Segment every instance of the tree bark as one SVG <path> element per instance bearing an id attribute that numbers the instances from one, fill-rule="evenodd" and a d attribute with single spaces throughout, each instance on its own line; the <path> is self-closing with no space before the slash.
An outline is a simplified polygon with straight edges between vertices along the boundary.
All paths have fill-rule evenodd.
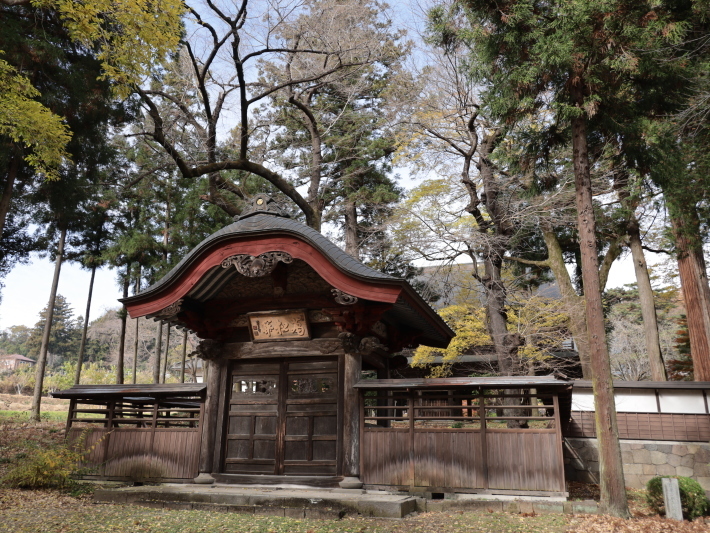
<path id="1" fill-rule="evenodd" d="M 49 298 L 45 324 L 40 351 L 36 365 L 35 384 L 31 414 L 31 419 L 35 421 L 40 421 L 40 411 L 43 382 L 46 367 L 47 355 L 52 323 L 59 278 L 63 259 L 64 249 L 67 231 L 66 227 L 61 229 L 55 263 L 54 275 Z"/>
<path id="2" fill-rule="evenodd" d="M 121 328 L 119 342 L 118 357 L 116 371 L 116 384 L 124 384 L 124 372 L 125 350 L 125 345 L 127 321 L 127 310 L 125 305 L 123 305 L 121 320 Z M 123 298 L 127 298 L 130 284 L 130 264 L 127 264 L 126 269 L 126 276 L 123 285 Z"/>
<path id="3" fill-rule="evenodd" d="M 357 233 L 357 209 L 354 201 L 348 199 L 345 204 L 344 221 L 345 245 L 345 252 L 356 259 L 360 260 Z"/>
<path id="4" fill-rule="evenodd" d="M 132 373 L 132 383 L 136 385 L 137 375 L 137 368 L 139 341 L 139 322 L 140 318 L 138 316 L 136 319 L 135 335 L 134 344 L 134 353 Z M 140 293 L 141 266 L 139 263 L 138 267 L 138 271 L 136 279 L 134 291 L 134 295 Z"/>
<path id="5" fill-rule="evenodd" d="M 162 370 L 161 383 L 165 383 L 168 363 L 168 358 L 170 346 L 170 335 L 171 327 L 168 322 L 167 328 L 166 337 L 165 358 L 164 356 L 163 366 Z"/>
<path id="6" fill-rule="evenodd" d="M 86 309 L 79 354 L 77 361 L 77 366 L 75 374 L 74 384 L 77 385 L 80 383 L 80 379 L 84 356 L 87 336 L 89 320 L 92 298 L 94 282 L 95 280 L 96 266 L 95 263 L 92 267 L 91 272 L 90 283 L 88 295 Z"/>
<path id="7" fill-rule="evenodd" d="M 691 354 L 693 363 L 695 381 L 710 381 L 710 290 L 702 247 L 699 240 L 700 231 L 697 213 L 694 206 L 684 205 L 670 194 L 666 194 L 666 201 L 669 205 L 670 216 L 676 243 L 677 262 L 683 297 L 685 303 Z"/>
<path id="8" fill-rule="evenodd" d="M 641 240 L 639 224 L 637 218 L 632 214 L 627 228 L 627 232 L 636 276 L 644 330 L 645 341 L 650 367 L 652 381 L 667 381 L 667 376 L 662 356 L 658 328 L 658 324 L 653 292 Z"/>
<path id="9" fill-rule="evenodd" d="M 578 218 L 578 225 L 587 325 L 589 338 L 593 389 L 595 402 L 595 415 L 597 438 L 599 445 L 600 489 L 600 512 L 625 518 L 629 517 L 615 407 L 614 394 L 604 323 L 596 243 L 595 220 L 587 144 L 586 117 L 581 115 L 572 119 L 573 160 Z M 571 86 L 572 95 L 578 107 L 582 107 L 584 98 L 582 82 Z"/>
<path id="10" fill-rule="evenodd" d="M 185 382 L 185 369 L 186 359 L 187 345 L 188 331 L 184 329 L 183 340 L 182 354 L 181 365 L 181 369 L 180 382 L 183 383 Z"/>
<path id="11" fill-rule="evenodd" d="M 560 291 L 561 297 L 565 304 L 565 309 L 570 317 L 570 330 L 579 354 L 583 378 L 589 380 L 591 379 L 591 360 L 586 318 L 584 297 L 577 294 L 565 264 L 562 249 L 556 234 L 549 228 L 543 228 L 542 232 L 548 253 L 548 266 L 552 271 Z"/>
<path id="12" fill-rule="evenodd" d="M 13 190 L 20 164 L 21 157 L 18 153 L 19 150 L 13 147 L 9 166 L 7 179 L 3 188 L 2 197 L 0 197 L 0 240 L 1 240 L 7 215 L 9 211 Z"/>
<path id="13" fill-rule="evenodd" d="M 162 346 L 162 331 L 163 325 L 162 321 L 158 321 L 156 336 L 155 358 L 154 362 L 153 373 L 153 384 L 160 384 L 160 369 Z"/>

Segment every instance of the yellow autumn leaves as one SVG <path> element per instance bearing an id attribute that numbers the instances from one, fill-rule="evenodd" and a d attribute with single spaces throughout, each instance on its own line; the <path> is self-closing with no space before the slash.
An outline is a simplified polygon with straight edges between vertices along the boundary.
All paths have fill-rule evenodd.
<path id="1" fill-rule="evenodd" d="M 112 80 L 117 97 L 126 97 L 131 91 L 132 86 L 141 82 L 157 62 L 178 47 L 182 26 L 181 18 L 185 9 L 181 0 L 30 0 L 34 9 L 48 9 L 57 11 L 72 41 L 97 50 L 97 58 L 102 62 L 103 78 Z M 0 134 L 29 149 L 26 161 L 39 173 L 50 179 L 57 178 L 57 168 L 68 158 L 65 148 L 72 135 L 60 117 L 36 100 L 41 95 L 29 80 L 3 59 L 0 51 Z"/>
<path id="2" fill-rule="evenodd" d="M 559 300 L 536 295 L 529 295 L 517 304 L 508 308 L 508 332 L 520 334 L 526 343 L 517 350 L 522 364 L 531 364 L 546 362 L 552 357 L 552 352 L 561 350 L 562 342 L 569 337 L 567 326 L 570 317 L 561 309 L 561 304 Z M 484 305 L 461 304 L 443 308 L 438 313 L 457 334 L 447 348 L 443 349 L 421 346 L 416 349 L 411 364 L 415 366 L 431 366 L 430 375 L 434 377 L 443 377 L 448 374 L 450 365 L 458 361 L 461 356 L 492 349 L 493 343 L 486 326 L 486 314 Z M 441 366 L 432 366 L 440 358 Z"/>

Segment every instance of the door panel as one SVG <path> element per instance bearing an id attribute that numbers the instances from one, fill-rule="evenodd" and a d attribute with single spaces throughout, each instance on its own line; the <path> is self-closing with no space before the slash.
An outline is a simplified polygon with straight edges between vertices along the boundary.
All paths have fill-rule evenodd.
<path id="1" fill-rule="evenodd" d="M 226 441 L 224 471 L 255 474 L 273 474 L 277 466 L 275 453 L 277 442 L 280 374 L 281 370 L 279 364 L 244 365 L 240 368 L 236 368 L 232 375 Z"/>
<path id="2" fill-rule="evenodd" d="M 224 471 L 228 473 L 295 475 L 335 475 L 337 471 L 338 427 L 338 362 L 335 357 L 328 360 L 290 361 L 269 364 L 237 363 L 233 365 Z"/>

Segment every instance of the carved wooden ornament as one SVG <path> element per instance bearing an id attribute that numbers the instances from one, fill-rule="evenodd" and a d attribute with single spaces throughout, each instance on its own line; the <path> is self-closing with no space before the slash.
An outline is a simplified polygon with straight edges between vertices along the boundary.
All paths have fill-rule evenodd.
<path id="1" fill-rule="evenodd" d="M 301 310 L 299 311 L 293 311 L 249 314 L 251 336 L 255 342 L 287 340 L 309 339 L 310 335 L 305 311 Z"/>
<path id="2" fill-rule="evenodd" d="M 275 268 L 279 261 L 287 264 L 292 263 L 293 259 L 289 253 L 273 251 L 275 252 L 265 252 L 256 257 L 246 254 L 240 254 L 231 256 L 223 260 L 221 264 L 222 268 L 228 268 L 233 265 L 239 273 L 247 277 L 261 277 L 271 273 Z"/>
<path id="3" fill-rule="evenodd" d="M 348 294 L 338 289 L 334 288 L 331 291 L 334 297 L 335 302 L 342 305 L 352 305 L 358 302 L 358 298 Z"/>

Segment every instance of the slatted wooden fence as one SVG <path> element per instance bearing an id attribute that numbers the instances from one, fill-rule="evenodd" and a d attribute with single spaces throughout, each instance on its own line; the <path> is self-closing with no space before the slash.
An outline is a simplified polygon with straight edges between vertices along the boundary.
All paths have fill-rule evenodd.
<path id="1" fill-rule="evenodd" d="M 419 391 L 380 391 L 362 398 L 362 418 L 361 475 L 366 486 L 430 492 L 492 492 L 500 494 L 565 494 L 565 485 L 558 403 L 557 395 L 507 394 L 496 391 L 440 391 L 423 393 Z M 515 421 L 526 427 L 508 428 L 508 421 Z"/>
<path id="2" fill-rule="evenodd" d="M 199 402 L 162 402 L 148 399 L 139 402 L 117 401 L 93 402 L 92 406 L 71 401 L 68 434 L 69 443 L 74 443 L 84 454 L 82 468 L 86 477 L 95 476 L 111 480 L 143 480 L 160 481 L 192 479 L 197 476 L 201 436 L 201 406 Z"/>

